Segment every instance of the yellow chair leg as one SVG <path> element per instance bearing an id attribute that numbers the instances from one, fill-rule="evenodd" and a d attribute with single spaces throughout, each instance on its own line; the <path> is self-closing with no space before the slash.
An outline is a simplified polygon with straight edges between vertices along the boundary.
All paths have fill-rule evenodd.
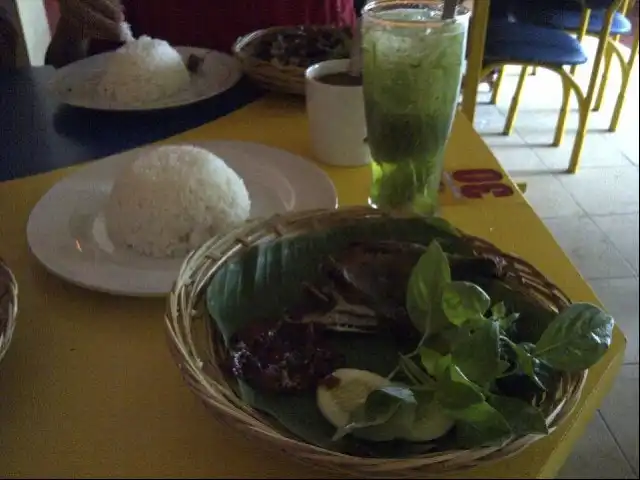
<path id="1" fill-rule="evenodd" d="M 636 31 L 633 45 L 627 66 L 624 70 L 620 89 L 609 127 L 609 132 L 615 132 L 617 129 L 625 99 L 631 74 L 633 70 L 638 53 L 639 43 L 639 32 Z"/>
<path id="2" fill-rule="evenodd" d="M 586 94 L 583 99 L 578 99 L 579 113 L 579 125 L 570 159 L 568 173 L 576 173 L 578 169 L 585 136 L 592 104 L 603 61 L 608 40 L 610 34 L 613 17 L 623 0 L 618 0 L 606 12 L 602 29 L 598 38 L 598 43 L 596 53 L 594 57 L 594 64 Z"/>
<path id="3" fill-rule="evenodd" d="M 560 146 L 563 140 L 565 129 L 566 121 L 569 109 L 569 105 L 571 90 L 569 82 L 564 75 L 562 77 L 563 98 L 556 126 L 555 134 L 553 141 L 553 146 Z"/>
<path id="4" fill-rule="evenodd" d="M 599 88 L 593 108 L 593 111 L 598 111 L 601 109 L 606 91 L 610 69 L 612 61 L 614 47 L 607 42 L 606 48 L 604 56 L 604 65 L 600 82 Z"/>
<path id="5" fill-rule="evenodd" d="M 505 68 L 503 67 L 498 70 L 498 75 L 495 82 L 494 83 L 492 92 L 489 104 L 495 105 L 496 104 L 504 74 Z"/>
<path id="6" fill-rule="evenodd" d="M 580 27 L 577 34 L 577 39 L 580 44 L 583 40 L 587 32 L 590 20 L 591 10 L 586 8 L 584 8 L 582 12 Z M 574 76 L 577 70 L 578 65 L 572 65 L 569 70 L 571 75 Z"/>
<path id="7" fill-rule="evenodd" d="M 516 89 L 513 96 L 506 120 L 505 126 L 502 134 L 509 135 L 512 133 L 519 105 L 519 103 L 529 67 L 527 66 L 522 66 Z"/>
<path id="8" fill-rule="evenodd" d="M 473 123 L 476 107 L 478 86 L 481 80 L 480 76 L 483 68 L 484 58 L 484 48 L 489 17 L 489 1 L 474 1 L 472 16 L 467 42 L 470 46 L 469 52 L 467 56 L 467 66 L 463 94 L 462 111 L 470 122 Z"/>
<path id="9" fill-rule="evenodd" d="M 586 133 L 590 109 L 590 102 L 585 99 L 584 103 L 579 107 L 580 113 L 579 112 L 580 117 L 576 136 L 571 154 L 568 172 L 572 174 L 576 173 L 578 169 L 583 146 Z"/>

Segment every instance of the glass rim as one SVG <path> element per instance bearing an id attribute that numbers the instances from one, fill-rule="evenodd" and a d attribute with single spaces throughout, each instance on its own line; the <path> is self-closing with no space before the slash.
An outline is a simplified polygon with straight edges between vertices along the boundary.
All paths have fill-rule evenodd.
<path id="1" fill-rule="evenodd" d="M 471 10 L 463 5 L 457 5 L 454 17 L 449 19 L 444 20 L 440 18 L 436 18 L 425 20 L 392 20 L 380 18 L 379 14 L 384 12 L 393 10 L 404 7 L 415 8 L 430 6 L 435 7 L 443 7 L 444 0 L 374 0 L 367 3 L 362 10 L 362 16 L 363 20 L 371 21 L 387 25 L 411 27 L 423 27 L 427 26 L 437 27 L 449 24 L 453 22 L 460 21 L 467 19 L 470 15 Z"/>

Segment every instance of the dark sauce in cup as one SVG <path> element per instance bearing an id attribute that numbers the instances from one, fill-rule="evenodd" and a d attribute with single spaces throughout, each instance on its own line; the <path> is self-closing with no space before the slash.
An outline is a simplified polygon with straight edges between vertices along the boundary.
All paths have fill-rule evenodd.
<path id="1" fill-rule="evenodd" d="M 339 86 L 362 86 L 362 75 L 355 76 L 350 74 L 346 72 L 336 72 L 338 73 L 333 73 L 322 75 L 316 78 L 316 81 L 326 84 L 330 85 Z"/>

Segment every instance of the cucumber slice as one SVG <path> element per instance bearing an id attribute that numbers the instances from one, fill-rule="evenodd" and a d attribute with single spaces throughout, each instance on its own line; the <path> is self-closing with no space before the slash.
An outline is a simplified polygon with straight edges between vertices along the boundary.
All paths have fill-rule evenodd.
<path id="1" fill-rule="evenodd" d="M 316 394 L 317 404 L 321 413 L 336 429 L 346 426 L 349 421 L 352 412 L 365 403 L 368 396 L 372 391 L 390 385 L 390 380 L 368 371 L 355 369 L 338 369 L 332 375 L 336 380 L 336 386 L 319 385 Z"/>

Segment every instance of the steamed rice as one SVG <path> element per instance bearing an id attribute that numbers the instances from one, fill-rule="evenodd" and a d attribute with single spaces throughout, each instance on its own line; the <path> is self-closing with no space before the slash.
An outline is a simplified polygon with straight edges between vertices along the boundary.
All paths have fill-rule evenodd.
<path id="1" fill-rule="evenodd" d="M 174 94 L 188 87 L 190 83 L 190 75 L 179 52 L 164 40 L 143 36 L 128 42 L 110 55 L 107 62 L 106 69 L 99 82 L 98 87 L 99 91 L 102 96 L 119 105 L 128 106 L 144 105 Z"/>
<path id="2" fill-rule="evenodd" d="M 183 256 L 217 234 L 227 231 L 247 219 L 250 212 L 250 201 L 248 192 L 242 179 L 218 157 L 209 151 L 193 146 L 181 145 L 160 147 L 145 152 L 120 173 L 114 184 L 105 209 L 107 232 L 112 242 L 118 246 L 129 247 L 141 254 L 156 257 L 172 257 Z"/>

